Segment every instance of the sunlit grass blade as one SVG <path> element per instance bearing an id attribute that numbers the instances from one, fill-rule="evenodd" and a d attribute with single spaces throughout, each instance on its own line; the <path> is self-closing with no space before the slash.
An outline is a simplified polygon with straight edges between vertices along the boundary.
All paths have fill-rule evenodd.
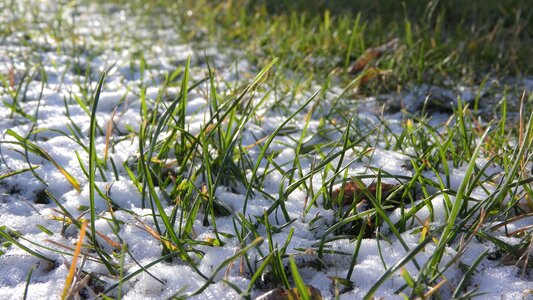
<path id="1" fill-rule="evenodd" d="M 95 144 L 97 123 L 96 122 L 96 118 L 97 108 L 101 90 L 102 90 L 106 75 L 106 72 L 103 72 L 100 77 L 92 102 L 91 117 L 89 135 L 89 174 L 88 179 L 89 189 L 90 217 L 91 241 L 96 251 L 109 272 L 114 275 L 116 275 L 116 271 L 109 262 L 106 256 L 100 248 L 97 242 L 96 222 L 97 214 L 95 204 L 95 194 L 96 190 L 95 183 L 96 179 L 95 172 L 98 162 L 96 154 L 96 148 Z"/>
<path id="2" fill-rule="evenodd" d="M 204 291 L 213 281 L 215 277 L 221 269 L 222 269 L 237 258 L 242 256 L 246 254 L 249 250 L 259 245 L 263 242 L 263 238 L 259 237 L 254 240 L 249 244 L 230 257 L 226 259 L 214 270 L 212 274 L 202 286 L 196 290 L 192 292 L 185 295 L 186 297 L 190 297 L 198 295 Z"/>
<path id="3" fill-rule="evenodd" d="M 475 272 L 477 267 L 482 260 L 485 256 L 487 254 L 488 250 L 486 250 L 477 257 L 476 259 L 468 269 L 455 289 L 454 294 L 453 292 L 452 298 L 455 299 L 459 297 L 460 293 L 462 293 L 465 288 L 466 288 Z"/>
<path id="4" fill-rule="evenodd" d="M 72 186 L 76 191 L 81 192 L 81 188 L 80 184 L 77 179 L 68 172 L 58 163 L 45 151 L 41 148 L 18 134 L 14 130 L 8 129 L 5 133 L 11 136 L 18 140 L 22 146 L 26 148 L 31 152 L 51 162 Z"/>
<path id="5" fill-rule="evenodd" d="M 446 222 L 443 232 L 440 237 L 434 256 L 432 257 L 431 264 L 434 273 L 436 273 L 445 248 L 450 242 L 450 238 L 454 233 L 453 229 L 456 225 L 456 221 L 458 217 L 460 209 L 464 206 L 464 201 L 467 201 L 466 196 L 467 188 L 470 183 L 470 177 L 476 166 L 476 160 L 484 144 L 480 142 L 472 154 L 463 180 L 460 185 L 457 192 L 455 201 Z M 485 130 L 485 132 L 480 140 L 483 141 L 490 131 L 490 127 Z"/>
<path id="6" fill-rule="evenodd" d="M 363 299 L 367 300 L 372 299 L 375 293 L 384 282 L 404 265 L 413 259 L 428 243 L 432 241 L 432 236 L 428 236 L 424 241 L 420 243 L 409 251 L 397 262 L 393 265 L 388 268 L 378 279 L 375 284 L 373 284 L 365 295 Z"/>
<path id="7" fill-rule="evenodd" d="M 269 146 L 282 128 L 301 111 L 318 95 L 318 90 L 302 105 L 282 122 L 272 133 L 269 138 L 265 142 L 259 155 L 258 156 L 257 161 L 252 171 L 252 176 L 247 187 L 245 197 L 245 201 L 243 207 L 243 214 L 246 214 L 247 202 L 251 195 L 252 189 L 252 183 L 257 176 L 257 172 L 259 168 L 261 160 L 262 160 Z M 279 204 L 282 208 L 286 222 L 290 221 L 290 217 L 289 217 L 287 212 L 284 208 L 284 199 L 278 199 Z"/>
<path id="8" fill-rule="evenodd" d="M 0 173 L 0 180 L 2 180 L 6 178 L 20 174 L 25 172 L 34 170 L 40 167 L 39 165 L 35 165 L 30 168 L 26 168 L 6 173 Z"/>
<path id="9" fill-rule="evenodd" d="M 298 267 L 297 267 L 293 257 L 289 256 L 290 269 L 291 269 L 292 276 L 299 294 L 298 296 L 302 298 L 301 299 L 305 300 L 309 300 L 310 298 L 310 294 L 308 289 L 300 275 L 298 271 Z"/>
<path id="10" fill-rule="evenodd" d="M 21 249 L 29 254 L 51 263 L 55 263 L 55 260 L 52 259 L 42 254 L 37 251 L 33 250 L 21 243 L 16 239 L 12 237 L 10 233 L 15 234 L 13 235 L 18 236 L 19 234 L 12 231 L 8 231 L 8 228 L 5 226 L 1 226 L 0 229 L 0 236 L 12 243 Z"/>

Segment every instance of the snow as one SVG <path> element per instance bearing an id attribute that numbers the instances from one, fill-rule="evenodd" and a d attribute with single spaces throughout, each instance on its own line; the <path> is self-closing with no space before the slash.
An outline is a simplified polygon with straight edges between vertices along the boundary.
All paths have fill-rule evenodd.
<path id="1" fill-rule="evenodd" d="M 125 10 L 111 10 L 112 18 L 103 17 L 96 6 L 64 8 L 63 14 L 76 16 L 76 24 L 67 24 L 86 41 L 87 52 L 93 46 L 102 51 L 94 56 L 83 54 L 76 62 L 83 66 L 87 61 L 94 71 L 89 79 L 76 73 L 68 46 L 56 44 L 46 31 L 40 32 L 30 43 L 45 47 L 38 53 L 49 80 L 43 85 L 38 76 L 29 84 L 25 99 L 17 103 L 26 114 L 37 117 L 37 122 L 33 123 L 11 111 L 6 105 L 16 103 L 4 87 L 0 88 L 0 97 L 4 102 L 0 111 L 0 130 L 2 134 L 0 174 L 37 165 L 35 175 L 28 171 L 0 181 L 0 225 L 21 232 L 25 238 L 21 243 L 55 260 L 55 265 L 31 255 L 14 245 L 1 247 L 0 260 L 0 299 L 20 298 L 26 287 L 26 279 L 31 268 L 35 267 L 28 288 L 28 299 L 57 299 L 62 291 L 71 257 L 49 249 L 71 252 L 57 245 L 73 248 L 78 238 L 78 230 L 72 226 L 64 227 L 62 214 L 54 202 L 38 203 L 37 197 L 45 188 L 75 217 L 89 218 L 89 186 L 82 167 L 88 168 L 88 156 L 89 114 L 74 100 L 74 95 L 87 102 L 79 87 L 96 88 L 98 71 L 110 68 L 97 109 L 97 123 L 103 128 L 111 119 L 116 126 L 113 137 L 115 143 L 109 154 L 117 169 L 116 175 L 109 163 L 104 178 L 97 174 L 96 187 L 106 195 L 118 209 L 112 211 L 108 200 L 96 193 L 95 207 L 99 216 L 95 223 L 96 231 L 118 244 L 125 243 L 131 256 L 126 255 L 124 272 L 129 274 L 161 257 L 163 248 L 160 242 L 143 227 L 154 227 L 152 210 L 143 206 L 143 197 L 128 175 L 123 164 L 138 157 L 138 139 L 129 135 L 131 130 L 138 131 L 142 122 L 140 115 L 140 92 L 143 85 L 149 109 L 161 91 L 164 76 L 183 66 L 194 50 L 188 44 L 180 44 L 175 32 L 158 31 L 164 42 L 143 50 L 148 68 L 142 75 L 133 53 L 143 47 L 132 42 L 134 38 L 157 39 L 147 30 L 126 30 L 136 27 L 136 16 L 128 16 Z M 340 251 L 350 255 L 325 254 L 321 259 L 315 251 L 303 252 L 297 249 L 311 249 L 334 220 L 333 211 L 313 206 L 306 217 L 301 217 L 307 192 L 298 189 L 288 196 L 286 207 L 290 218 L 297 220 L 272 236 L 274 245 L 285 245 L 291 226 L 295 231 L 286 252 L 295 255 L 305 282 L 319 289 L 326 299 L 334 298 L 335 287 L 331 277 L 343 277 L 347 275 L 355 243 L 346 239 L 330 242 L 328 250 Z M 191 292 L 203 286 L 205 280 L 192 268 L 179 259 L 157 263 L 122 286 L 123 299 L 165 299 L 178 293 Z M 363 239 L 351 279 L 355 289 L 341 295 L 341 299 L 360 299 L 386 270 L 407 253 L 397 237 L 389 235 L 387 240 Z M 527 291 L 533 289 L 531 275 L 521 276 L 521 268 L 484 258 L 468 287 L 477 287 L 485 299 L 515 299 L 527 296 Z M 410 153 L 400 153 L 384 149 L 378 145 L 367 155 L 355 160 L 367 148 L 358 147 L 348 150 L 342 164 L 349 176 L 374 174 L 374 167 L 393 175 L 413 176 L 413 171 L 407 168 Z M 264 105 L 257 111 L 262 117 L 247 124 L 242 137 L 242 145 L 252 145 L 247 154 L 255 161 L 261 149 L 254 145 L 259 139 L 269 136 L 287 116 L 281 111 L 265 109 L 277 101 L 270 93 Z M 215 274 L 214 281 L 197 299 L 240 299 L 239 294 L 223 281 L 225 280 L 245 291 L 250 282 L 250 273 L 240 270 L 241 259 L 237 259 Z M 218 76 L 230 85 L 249 79 L 257 70 L 246 60 L 234 61 L 213 47 L 204 52 L 214 60 Z M 418 210 L 402 237 L 410 249 L 419 244 L 420 235 L 417 231 L 429 217 L 435 226 L 446 223 L 445 198 L 439 195 L 430 200 L 433 212 L 426 207 Z M 223 247 L 197 246 L 204 254 L 203 258 L 194 258 L 201 273 L 209 277 L 223 261 L 236 253 L 241 246 L 237 237 L 223 237 Z M 22 45 L 20 36 L 15 33 L 0 44 L 1 73 L 13 67 L 17 81 L 29 67 L 23 59 L 32 50 Z M 267 152 L 284 171 L 292 168 L 295 155 L 294 147 L 303 127 L 300 122 L 291 122 L 293 133 L 275 138 Z M 186 112 L 189 131 L 196 135 L 209 118 L 207 96 L 194 92 L 189 95 Z M 81 191 L 77 192 L 51 161 L 30 153 L 24 158 L 24 148 L 13 143 L 16 139 L 6 134 L 8 129 L 29 138 L 50 155 L 55 162 L 80 181 Z M 214 197 L 231 208 L 235 215 L 243 210 L 246 188 L 218 186 Z M 405 99 L 411 109 L 418 105 L 418 92 L 439 92 L 447 99 L 462 98 L 472 102 L 475 94 L 465 86 L 453 91 L 424 86 Z M 264 182 L 264 190 L 275 198 L 289 183 L 280 171 L 269 171 Z M 390 299 L 401 297 L 394 292 L 406 283 L 397 272 L 377 290 L 375 296 Z M 272 204 L 271 200 L 258 194 L 248 199 L 246 218 L 261 216 Z M 492 245 L 474 240 L 459 261 L 468 265 Z M 99 262 L 87 261 L 83 271 L 95 273 L 109 286 L 117 281 Z M 195 240 L 205 242 L 214 237 L 213 226 L 203 226 L 200 216 L 193 224 Z M 216 225 L 220 232 L 233 233 L 243 226 L 231 216 L 219 216 Z M 202 54 L 192 57 L 191 78 L 200 79 L 207 73 Z M 464 178 L 465 166 L 454 167 L 450 161 L 451 176 L 449 189 L 456 190 Z M 444 275 L 453 287 L 464 275 L 455 263 Z M 432 257 L 436 245 L 431 243 L 415 258 L 421 266 Z M 54 13 L 58 6 L 39 4 L 43 10 L 38 25 L 47 28 L 46 13 Z M 269 222 L 275 226 L 285 224 L 283 214 L 279 208 L 269 215 Z M 370 128 L 379 121 L 373 114 L 361 110 L 360 119 Z M 103 32 L 118 33 L 106 47 L 96 37 Z M 101 135 L 95 139 L 98 156 L 103 157 L 106 139 Z M 441 267 L 450 261 L 456 252 L 455 245 L 446 248 Z M 402 117 L 396 114 L 390 116 L 391 130 L 398 130 Z M 107 251 L 121 252 L 99 235 L 98 242 Z M 302 157 L 300 164 L 305 173 L 310 171 L 313 161 Z M 315 194 L 319 191 L 324 179 L 317 175 L 312 179 Z M 471 196 L 479 200 L 487 196 L 486 190 L 475 188 Z M 417 267 L 411 261 L 403 267 L 414 277 L 417 273 Z M 531 223 L 531 218 L 508 226 L 510 231 Z M 393 223 L 401 219 L 400 210 L 396 209 L 389 214 Z M 313 119 L 309 124 L 308 132 L 316 132 L 320 122 Z M 325 97 L 333 100 L 341 91 L 335 86 Z M 249 257 L 252 262 L 261 257 L 259 250 L 250 250 Z M 254 298 L 269 290 L 266 286 L 252 291 Z M 297 107 L 309 95 L 298 95 L 293 106 Z M 266 240 L 259 248 L 263 254 L 270 252 Z M 266 160 L 262 160 L 258 173 L 260 177 L 265 172 Z M 131 49 L 113 48 L 108 45 L 136 45 Z M 178 89 L 167 89 L 169 100 L 178 93 Z M 326 264 L 327 268 L 317 272 L 312 264 Z M 257 231 L 266 239 L 266 227 L 258 226 Z M 41 225 L 54 233 L 50 236 L 35 225 Z M 166 203 L 165 212 L 169 215 L 174 207 Z M 111 212 L 120 223 L 118 227 L 111 221 Z M 322 217 L 311 226 L 309 222 L 317 215 Z M 437 177 L 428 172 L 426 177 L 436 181 Z M 443 295 L 450 295 L 452 289 L 447 286 Z M 416 199 L 406 210 L 424 200 Z M 498 231 L 499 238 L 505 239 L 504 231 Z M 320 137 L 314 137 L 306 142 L 316 141 Z M 305 111 L 296 118 L 303 119 Z M 331 163 L 338 165 L 339 157 Z M 257 100 L 266 95 L 257 94 Z"/>

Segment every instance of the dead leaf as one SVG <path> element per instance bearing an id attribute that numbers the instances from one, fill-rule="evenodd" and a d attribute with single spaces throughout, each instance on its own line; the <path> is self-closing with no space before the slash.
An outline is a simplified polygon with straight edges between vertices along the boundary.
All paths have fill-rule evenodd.
<path id="1" fill-rule="evenodd" d="M 352 74 L 356 74 L 363 70 L 368 64 L 370 62 L 376 58 L 380 57 L 383 53 L 379 51 L 372 48 L 371 48 L 366 51 L 350 66 L 349 73 Z"/>
<path id="2" fill-rule="evenodd" d="M 299 293 L 297 288 L 293 288 L 289 290 L 286 290 L 282 288 L 276 288 L 256 298 L 256 300 L 297 300 L 302 299 Z M 309 298 L 312 300 L 321 300 L 323 299 L 319 290 L 313 286 L 307 285 L 306 286 L 311 297 Z"/>
<path id="3" fill-rule="evenodd" d="M 369 67 L 371 68 L 367 69 L 363 76 L 361 77 L 360 81 L 360 85 L 365 85 L 370 81 L 375 78 L 379 76 L 383 76 L 391 74 L 393 72 L 390 70 L 382 70 L 375 67 Z"/>
<path id="4" fill-rule="evenodd" d="M 256 298 L 256 300 L 274 300 L 285 299 L 287 291 L 282 288 L 276 288 Z"/>
<path id="5" fill-rule="evenodd" d="M 371 62 L 375 59 L 381 57 L 385 53 L 391 52 L 395 51 L 398 47 L 399 40 L 400 39 L 396 38 L 391 40 L 386 43 L 379 46 L 367 49 L 354 63 L 350 66 L 349 71 L 350 74 L 356 74 L 360 72 Z"/>
<path id="6" fill-rule="evenodd" d="M 9 86 L 13 92 L 14 90 L 15 92 L 15 73 L 14 68 L 12 65 L 9 69 L 9 77 L 8 75 L 9 81 Z"/>
<path id="7" fill-rule="evenodd" d="M 365 193 L 375 194 L 377 189 L 377 184 L 374 182 L 367 186 L 364 185 L 364 183 L 350 180 L 346 182 L 340 187 L 334 190 L 331 194 L 331 198 L 334 202 L 342 193 L 342 202 L 344 205 L 348 205 L 352 203 L 355 199 L 361 201 L 365 201 Z M 397 185 L 389 184 L 385 183 L 381 183 L 381 190 L 383 195 L 388 195 L 391 191 L 397 187 Z"/>

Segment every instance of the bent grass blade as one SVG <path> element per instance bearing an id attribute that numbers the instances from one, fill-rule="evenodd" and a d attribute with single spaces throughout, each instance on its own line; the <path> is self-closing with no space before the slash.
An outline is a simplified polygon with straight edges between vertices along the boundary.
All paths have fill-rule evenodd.
<path id="1" fill-rule="evenodd" d="M 33 153 L 47 160 L 52 163 L 67 180 L 78 193 L 81 192 L 81 186 L 78 180 L 74 177 L 52 158 L 51 155 L 37 145 L 31 142 L 27 139 L 21 136 L 14 131 L 10 129 L 6 130 L 6 134 L 11 136 L 20 142 L 20 145 L 24 147 Z"/>

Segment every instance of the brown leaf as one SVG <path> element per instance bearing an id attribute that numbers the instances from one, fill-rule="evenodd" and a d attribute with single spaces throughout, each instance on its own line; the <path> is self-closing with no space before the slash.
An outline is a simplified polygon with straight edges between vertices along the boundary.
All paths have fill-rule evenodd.
<path id="1" fill-rule="evenodd" d="M 331 199 L 334 201 L 342 194 L 343 204 L 347 205 L 351 204 L 354 200 L 354 198 L 360 201 L 365 201 L 365 193 L 375 194 L 377 189 L 377 184 L 374 182 L 367 186 L 365 186 L 362 182 L 352 181 L 351 180 L 346 182 L 340 187 L 334 190 L 331 195 Z M 388 195 L 391 191 L 397 187 L 397 185 L 389 184 L 385 183 L 381 183 L 381 190 L 383 195 Z"/>
<path id="2" fill-rule="evenodd" d="M 384 53 L 391 52 L 395 51 L 398 47 L 399 39 L 396 38 L 391 40 L 386 43 L 379 46 L 367 49 L 354 63 L 350 66 L 349 71 L 350 74 L 356 74 L 360 72 L 371 62 L 375 59 L 381 57 Z"/>
<path id="3" fill-rule="evenodd" d="M 256 298 L 256 300 L 275 300 L 286 299 L 286 295 L 287 291 L 282 288 L 276 288 Z"/>
<path id="4" fill-rule="evenodd" d="M 349 73 L 352 74 L 356 74 L 363 70 L 367 65 L 370 62 L 376 58 L 380 57 L 382 53 L 381 51 L 376 50 L 372 48 L 371 48 L 366 51 L 350 66 Z"/>
<path id="5" fill-rule="evenodd" d="M 379 76 L 383 77 L 392 73 L 392 71 L 390 70 L 382 70 L 375 67 L 370 67 L 370 68 L 366 70 L 364 74 L 361 78 L 360 81 L 360 85 L 363 86 L 367 84 L 370 81 L 374 79 Z"/>
<path id="6" fill-rule="evenodd" d="M 15 92 L 15 75 L 14 68 L 12 65 L 9 69 L 9 77 L 8 75 L 9 81 L 9 86 L 13 92 L 14 90 Z"/>
<path id="7" fill-rule="evenodd" d="M 282 288 L 276 288 L 256 298 L 256 300 L 297 300 L 302 299 L 299 293 L 297 288 L 293 288 L 289 290 L 286 290 Z M 321 300 L 323 299 L 319 290 L 313 286 L 307 285 L 306 286 L 311 297 L 309 298 L 312 300 Z"/>
<path id="8" fill-rule="evenodd" d="M 361 76 L 360 83 L 361 85 L 365 85 L 371 80 L 375 78 L 380 75 L 380 71 L 378 68 L 372 67 L 368 69 L 362 77 Z"/>

